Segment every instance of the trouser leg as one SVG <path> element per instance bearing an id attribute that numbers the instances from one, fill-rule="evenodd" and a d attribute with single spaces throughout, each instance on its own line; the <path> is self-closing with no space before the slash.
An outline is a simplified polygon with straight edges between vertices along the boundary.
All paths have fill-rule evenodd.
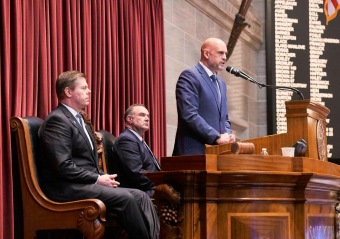
<path id="1" fill-rule="evenodd" d="M 102 192 L 98 198 L 103 201 L 107 208 L 107 211 L 111 211 L 117 214 L 117 219 L 119 223 L 124 229 L 128 234 L 131 239 L 137 238 L 148 239 L 150 238 L 150 229 L 149 222 L 145 215 L 147 212 L 142 210 L 140 203 L 145 199 L 136 199 L 136 192 L 133 194 L 128 190 L 124 188 L 113 188 L 105 187 Z"/>
<path id="2" fill-rule="evenodd" d="M 157 239 L 159 236 L 160 229 L 160 225 L 156 210 L 155 209 L 154 205 L 147 194 L 139 190 L 133 189 L 128 189 L 131 193 L 135 197 L 143 211 L 146 218 L 149 223 L 150 229 L 150 235 L 152 239 Z"/>

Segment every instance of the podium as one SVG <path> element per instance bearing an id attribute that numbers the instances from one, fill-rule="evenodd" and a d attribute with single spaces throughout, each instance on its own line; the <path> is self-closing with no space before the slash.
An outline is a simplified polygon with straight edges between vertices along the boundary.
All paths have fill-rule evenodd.
<path id="1" fill-rule="evenodd" d="M 178 210 L 178 217 L 184 218 L 170 228 L 161 222 L 161 227 L 166 238 L 253 239 L 300 239 L 304 238 L 315 239 L 337 238 L 338 225 L 336 207 L 339 202 L 338 196 L 340 188 L 340 166 L 327 162 L 326 133 L 325 129 L 327 116 L 329 111 L 326 107 L 308 100 L 286 102 L 287 133 L 267 136 L 243 141 L 255 143 L 255 155 L 228 155 L 222 153 L 231 148 L 230 144 L 207 147 L 205 155 L 166 157 L 162 158 L 162 171 L 146 174 L 155 184 L 168 183 L 181 193 L 181 200 Z M 306 139 L 308 147 L 305 157 L 287 157 L 281 156 L 281 147 L 292 146 L 297 140 Z M 266 147 L 271 155 L 267 156 L 259 155 L 262 147 Z"/>

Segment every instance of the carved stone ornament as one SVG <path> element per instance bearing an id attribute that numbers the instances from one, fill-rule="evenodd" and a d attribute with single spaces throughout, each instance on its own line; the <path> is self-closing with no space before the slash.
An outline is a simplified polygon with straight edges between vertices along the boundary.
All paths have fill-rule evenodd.
<path id="1" fill-rule="evenodd" d="M 319 160 L 326 161 L 327 161 L 327 146 L 326 141 L 325 126 L 323 121 L 322 120 L 318 120 L 317 127 L 317 142 L 318 154 Z"/>

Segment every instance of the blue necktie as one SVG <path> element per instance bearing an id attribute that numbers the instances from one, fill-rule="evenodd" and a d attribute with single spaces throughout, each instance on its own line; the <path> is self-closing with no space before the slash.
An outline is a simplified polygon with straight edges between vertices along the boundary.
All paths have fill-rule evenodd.
<path id="1" fill-rule="evenodd" d="M 79 122 L 83 129 L 83 125 L 82 116 L 79 114 L 77 114 L 76 117 L 77 117 Z"/>
<path id="2" fill-rule="evenodd" d="M 221 94 L 218 86 L 216 85 L 218 84 L 217 80 L 217 76 L 213 74 L 213 75 L 210 76 L 210 77 L 212 80 L 213 84 L 215 87 L 216 91 L 218 95 L 219 105 L 221 102 Z"/>
<path id="3" fill-rule="evenodd" d="M 91 147 L 94 152 L 95 148 L 94 146 L 93 148 L 93 143 L 91 142 L 93 142 L 90 137 L 87 130 L 86 129 L 85 127 L 84 129 L 83 120 L 83 119 L 81 115 L 80 114 L 76 114 L 76 118 L 78 118 L 78 121 L 81 126 L 83 129 L 86 135 L 88 140 L 90 143 Z"/>
<path id="4" fill-rule="evenodd" d="M 153 157 L 154 161 L 155 164 L 158 169 L 161 170 L 160 165 L 158 161 L 155 156 L 151 150 L 145 142 L 143 139 L 142 142 L 147 150 L 148 150 L 152 157 Z"/>

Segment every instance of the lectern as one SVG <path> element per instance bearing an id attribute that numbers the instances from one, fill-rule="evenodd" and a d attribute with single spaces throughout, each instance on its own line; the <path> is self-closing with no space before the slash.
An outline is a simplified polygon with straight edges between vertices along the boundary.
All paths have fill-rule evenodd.
<path id="1" fill-rule="evenodd" d="M 243 239 L 314 239 L 319 238 L 325 239 L 337 237 L 338 226 L 336 208 L 340 186 L 340 166 L 327 162 L 326 120 L 329 110 L 325 107 L 309 100 L 286 102 L 287 133 L 267 136 L 244 141 L 255 143 L 255 154 L 249 155 L 230 155 L 222 153 L 230 149 L 231 144 L 207 147 L 205 155 L 170 157 L 162 157 L 162 172 L 152 173 L 146 175 L 157 184 L 168 183 L 181 193 L 181 200 L 178 211 L 178 217 L 183 216 L 173 228 L 181 231 L 181 235 L 176 237 L 202 239 L 208 238 Z M 287 157 L 281 156 L 281 147 L 293 146 L 296 140 L 305 139 L 308 146 L 305 157 Z M 266 156 L 259 155 L 262 147 L 267 148 L 270 155 Z M 166 235 L 171 239 L 171 230 Z M 162 226 L 162 231 L 170 228 Z"/>

